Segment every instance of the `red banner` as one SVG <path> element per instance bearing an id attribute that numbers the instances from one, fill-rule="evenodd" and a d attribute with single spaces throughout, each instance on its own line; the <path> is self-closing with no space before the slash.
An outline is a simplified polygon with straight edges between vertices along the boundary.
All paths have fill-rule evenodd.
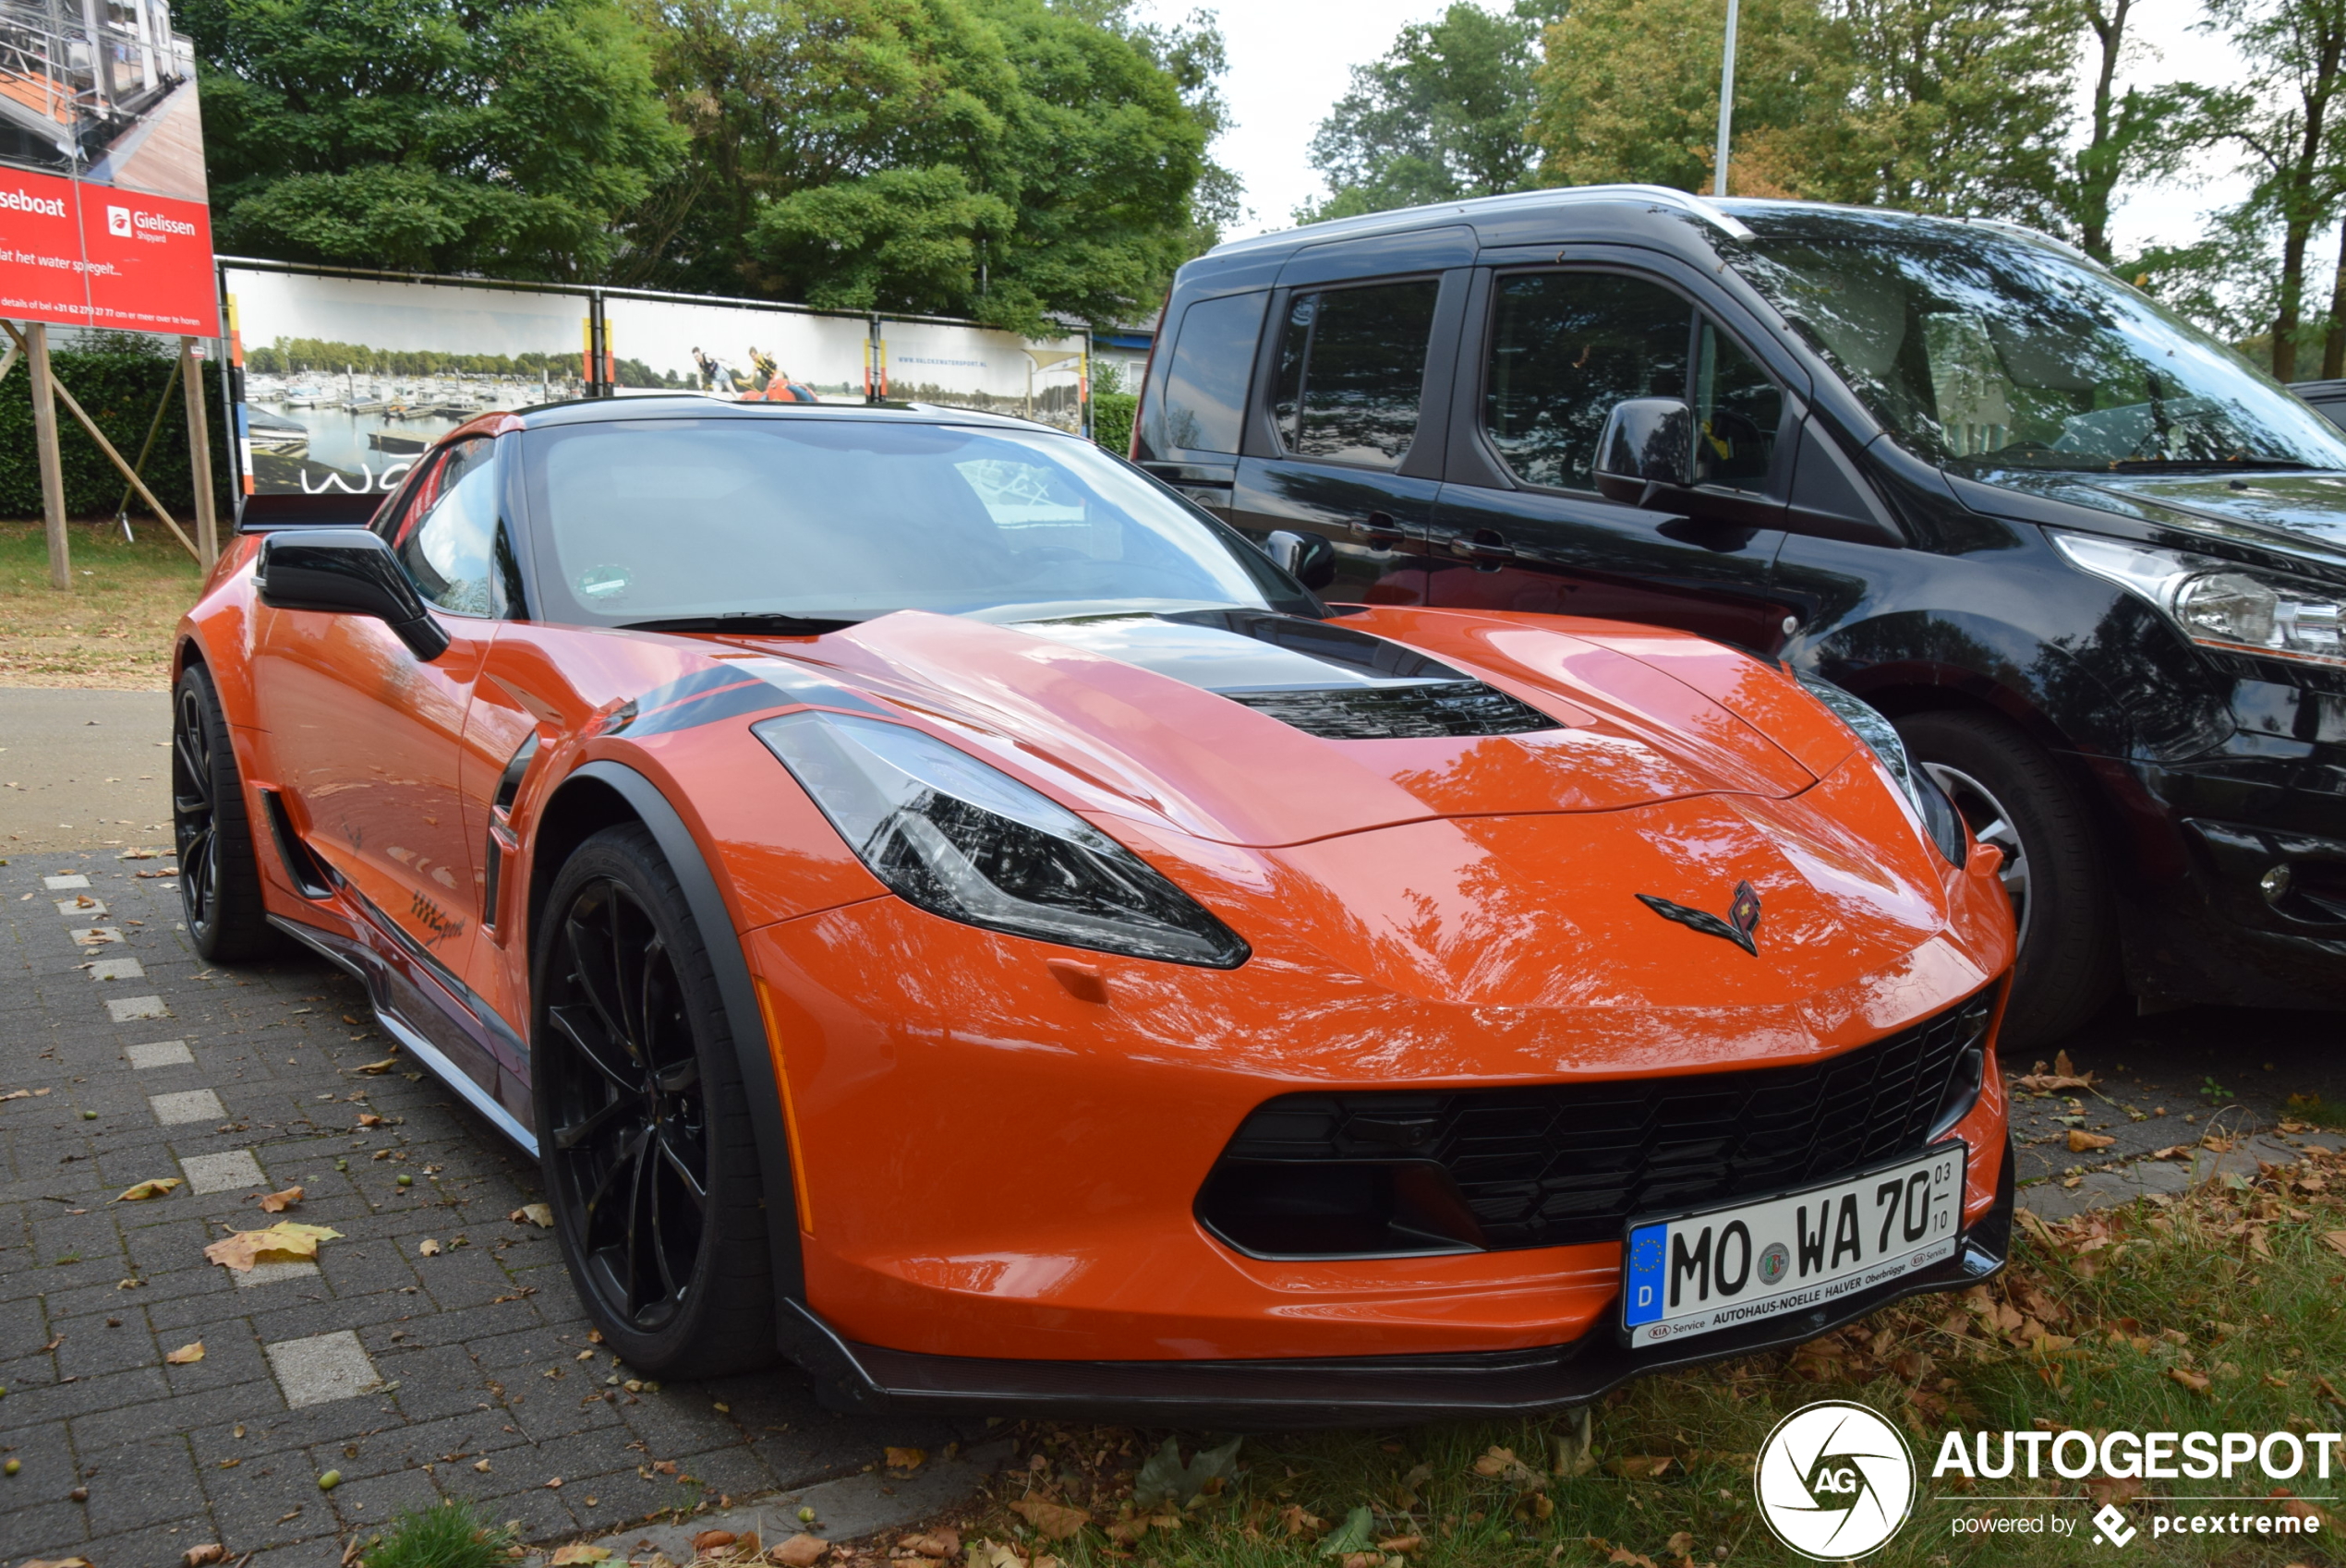
<path id="1" fill-rule="evenodd" d="M 218 327 L 208 209 L 206 204 L 16 169 L 0 169 L 0 317 L 67 325 L 217 336 Z"/>

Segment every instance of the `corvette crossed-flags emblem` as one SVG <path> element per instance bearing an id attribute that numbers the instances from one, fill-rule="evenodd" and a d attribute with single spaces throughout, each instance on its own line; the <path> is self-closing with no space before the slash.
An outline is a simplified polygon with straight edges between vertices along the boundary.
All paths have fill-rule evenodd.
<path id="1" fill-rule="evenodd" d="M 1726 920 L 1707 911 L 1643 893 L 1635 895 L 1639 900 L 1662 916 L 1700 933 L 1727 939 L 1756 958 L 1757 948 L 1754 934 L 1761 913 L 1760 900 L 1748 881 L 1738 881 L 1734 890 Z"/>

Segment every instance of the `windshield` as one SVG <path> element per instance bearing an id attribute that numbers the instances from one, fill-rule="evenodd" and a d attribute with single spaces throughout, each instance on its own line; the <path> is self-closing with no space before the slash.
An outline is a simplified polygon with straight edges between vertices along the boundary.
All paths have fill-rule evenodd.
<path id="1" fill-rule="evenodd" d="M 1813 219 L 1796 235 L 1760 238 L 1733 254 L 1734 264 L 1830 362 L 1898 442 L 1927 460 L 1970 472 L 2018 467 L 2109 471 L 2219 464 L 2346 469 L 2346 437 L 2236 354 L 2143 295 L 2042 245 L 1988 232 L 1948 234 L 1941 225 L 1868 223 L 1853 237 L 1820 237 Z"/>
<path id="2" fill-rule="evenodd" d="M 526 464 L 547 617 L 582 624 L 641 626 L 672 622 L 856 621 L 906 608 L 954 613 L 1034 609 L 1236 606 L 1319 614 L 1312 597 L 1240 536 L 1087 442 L 1056 434 L 889 420 L 723 417 L 606 422 L 530 432 Z"/>

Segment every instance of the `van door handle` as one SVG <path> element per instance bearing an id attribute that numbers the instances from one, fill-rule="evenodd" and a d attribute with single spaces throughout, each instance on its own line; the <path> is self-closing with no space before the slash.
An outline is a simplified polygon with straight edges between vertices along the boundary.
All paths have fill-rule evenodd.
<path id="1" fill-rule="evenodd" d="M 1464 535 L 1454 537 L 1449 543 L 1453 554 L 1460 558 L 1483 561 L 1495 561 L 1513 558 L 1517 553 L 1502 533 L 1493 529 L 1483 528 L 1475 530 L 1470 536 Z"/>
<path id="2" fill-rule="evenodd" d="M 1389 513 L 1382 511 L 1372 511 L 1364 519 L 1352 521 L 1348 528 L 1354 537 L 1367 543 L 1373 549 L 1388 549 L 1408 537 L 1409 534 Z"/>

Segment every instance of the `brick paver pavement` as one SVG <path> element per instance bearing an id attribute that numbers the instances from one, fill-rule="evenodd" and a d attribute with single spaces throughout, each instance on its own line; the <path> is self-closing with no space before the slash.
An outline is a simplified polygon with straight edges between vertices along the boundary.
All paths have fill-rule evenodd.
<path id="1" fill-rule="evenodd" d="M 190 1545 L 216 1539 L 253 1568 L 338 1563 L 346 1538 L 442 1496 L 475 1498 L 538 1541 L 608 1530 L 697 1499 L 742 1498 L 865 1468 L 889 1444 L 939 1447 L 974 1432 L 914 1419 L 847 1418 L 820 1411 L 794 1369 L 629 1393 L 631 1371 L 594 1346 L 550 1233 L 507 1216 L 539 1197 L 535 1166 L 438 1082 L 405 1061 L 374 1077 L 357 1070 L 392 1054 L 352 980 L 306 956 L 238 970 L 207 968 L 191 954 L 165 860 L 12 850 L 0 883 L 0 1453 L 21 1467 L 0 1481 L 0 1564 L 79 1553 L 98 1568 L 166 1568 Z M 283 1217 L 335 1228 L 314 1265 L 278 1263 L 239 1277 L 202 1257 L 207 1241 Z M 133 1184 L 164 1176 L 186 1184 L 162 1200 L 111 1201 Z M 258 1197 L 294 1185 L 307 1196 L 288 1215 L 263 1215 Z M 200 1342 L 201 1360 L 171 1365 L 168 1354 Z M 317 1481 L 330 1468 L 345 1478 L 329 1493 Z"/>

